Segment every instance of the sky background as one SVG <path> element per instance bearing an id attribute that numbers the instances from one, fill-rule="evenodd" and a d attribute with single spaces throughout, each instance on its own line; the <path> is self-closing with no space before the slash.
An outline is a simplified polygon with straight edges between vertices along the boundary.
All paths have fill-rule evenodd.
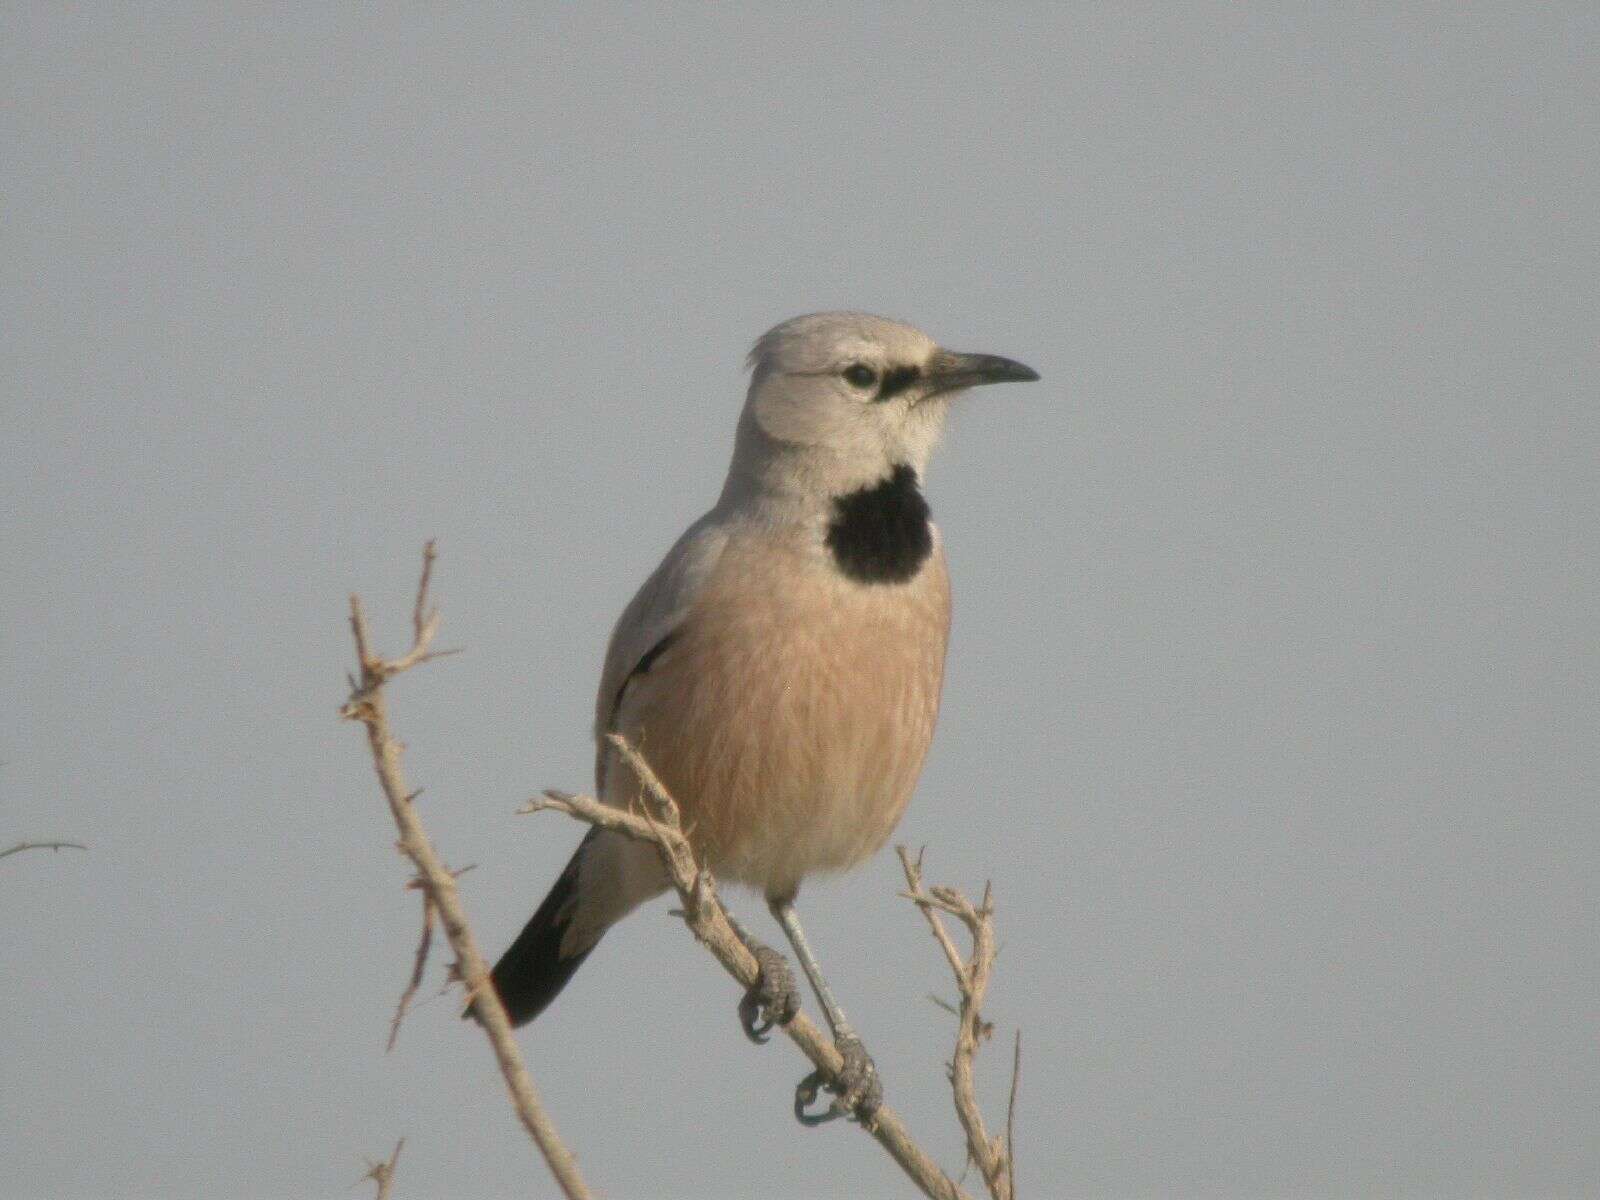
<path id="1" fill-rule="evenodd" d="M 385 649 L 402 649 L 421 542 L 438 537 L 442 643 L 467 649 L 394 685 L 394 720 L 432 833 L 492 955 L 514 937 L 581 835 L 562 817 L 513 815 L 530 793 L 590 786 L 592 693 L 610 623 L 662 553 L 719 492 L 753 338 L 793 313 L 848 306 L 910 319 L 950 346 L 1021 358 L 1044 382 L 977 393 L 957 411 L 927 488 L 949 548 L 957 608 L 940 731 L 899 840 L 927 847 L 930 880 L 996 891 L 1002 952 L 988 1010 L 999 1031 L 979 1070 L 992 1114 L 1002 1113 L 1012 1030 L 1024 1030 L 1018 1178 L 1032 1197 L 1519 1197 L 1588 1195 L 1600 1173 L 1600 829 L 1595 816 L 1600 656 L 1600 15 L 1592 5 L 763 7 L 64 6 L 8 3 L 0 14 L 0 547 L 0 842 L 69 837 L 91 850 L 0 861 L 0 1157 L 4 1197 L 350 1197 L 364 1160 L 407 1136 L 396 1197 L 553 1195 L 506 1101 L 485 1042 L 439 991 L 442 955 L 394 1053 L 382 1052 L 419 923 L 359 729 L 336 719 L 351 659 L 345 595 L 363 593 Z M 805 1132 L 789 1113 L 803 1061 L 785 1042 L 752 1048 L 735 1026 L 736 989 L 657 902 L 614 931 L 547 1015 L 520 1035 L 536 1079 L 595 1190 L 608 1197 L 905 1196 L 910 1188 L 876 1145 L 843 1125 Z M 947 972 L 887 853 L 800 898 L 812 938 L 910 1128 L 953 1170 L 962 1156 L 942 1069 L 953 1039 Z M 731 897 L 761 932 L 777 933 L 753 897 Z"/>

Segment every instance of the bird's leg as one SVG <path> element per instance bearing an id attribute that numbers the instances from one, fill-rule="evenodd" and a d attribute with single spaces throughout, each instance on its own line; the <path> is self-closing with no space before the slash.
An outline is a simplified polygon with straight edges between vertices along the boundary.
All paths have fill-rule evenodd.
<path id="1" fill-rule="evenodd" d="M 882 1104 L 882 1089 L 876 1067 L 833 996 L 804 935 L 791 897 L 769 899 L 769 908 L 784 930 L 822 1006 L 843 1064 L 836 1078 L 829 1081 L 819 1069 L 808 1076 L 796 1087 L 795 1114 L 803 1124 L 816 1125 L 842 1115 L 854 1114 L 859 1120 L 868 1121 Z M 806 1111 L 817 1099 L 824 1085 L 837 1096 L 828 1108 L 817 1113 Z"/>
<path id="2" fill-rule="evenodd" d="M 728 920 L 734 931 L 756 960 L 759 971 L 757 978 L 739 1002 L 738 1010 L 742 1027 L 747 1037 L 753 1042 L 761 1044 L 769 1040 L 770 1031 L 777 1025 L 787 1025 L 800 1010 L 800 994 L 792 972 L 783 956 L 748 933 L 729 913 Z"/>

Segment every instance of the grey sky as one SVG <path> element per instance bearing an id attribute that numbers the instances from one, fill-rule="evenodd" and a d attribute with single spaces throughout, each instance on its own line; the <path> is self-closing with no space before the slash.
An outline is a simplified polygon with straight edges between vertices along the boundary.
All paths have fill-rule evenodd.
<path id="1" fill-rule="evenodd" d="M 551 1194 L 474 1031 L 433 998 L 381 1052 L 418 919 L 358 731 L 334 719 L 350 657 L 343 597 L 359 588 L 397 648 L 422 539 L 438 536 L 446 641 L 469 650 L 398 685 L 395 714 L 427 817 L 491 951 L 515 934 L 580 834 L 561 818 L 511 815 L 538 788 L 588 786 L 588 721 L 605 633 L 628 594 L 720 486 L 752 338 L 794 312 L 847 305 L 907 318 L 952 345 L 1022 358 L 1045 382 L 977 394 L 955 420 L 928 487 L 951 554 L 958 609 L 940 733 L 902 839 L 927 846 L 932 880 L 997 888 L 1004 950 L 990 1008 L 1002 1039 L 1026 1031 L 1018 1169 L 1030 1196 L 1577 1196 L 1600 1178 L 1600 840 L 1595 819 L 1600 345 L 1600 19 L 1591 5 L 1246 10 L 1219 6 L 623 8 L 79 7 L 8 4 L 0 37 L 3 357 L 0 843 L 50 836 L 88 841 L 89 854 L 16 856 L 0 864 L 7 961 L 0 975 L 0 1151 L 7 1197 L 349 1196 L 363 1157 L 409 1136 L 398 1196 Z M 609 1197 L 906 1194 L 887 1158 L 850 1130 L 800 1131 L 788 1113 L 798 1056 L 739 1036 L 733 988 L 657 904 L 617 929 L 522 1044 L 593 1185 Z M 905 1117 L 953 1169 L 961 1156 L 940 1068 L 951 1038 L 942 965 L 885 856 L 801 896 L 812 935 Z M 984 1061 L 986 1094 L 1002 1103 L 1005 1050 Z"/>

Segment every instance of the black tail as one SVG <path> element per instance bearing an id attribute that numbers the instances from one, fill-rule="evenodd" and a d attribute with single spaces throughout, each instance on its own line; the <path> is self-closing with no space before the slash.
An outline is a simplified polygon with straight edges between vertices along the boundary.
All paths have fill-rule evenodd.
<path id="1" fill-rule="evenodd" d="M 575 952 L 562 955 L 562 943 L 574 912 L 580 860 L 600 829 L 593 829 L 585 838 L 532 918 L 493 969 L 491 978 L 514 1027 L 531 1022 L 553 1001 L 594 947 L 595 942 Z M 469 1006 L 464 1016 L 476 1017 L 475 1006 Z"/>

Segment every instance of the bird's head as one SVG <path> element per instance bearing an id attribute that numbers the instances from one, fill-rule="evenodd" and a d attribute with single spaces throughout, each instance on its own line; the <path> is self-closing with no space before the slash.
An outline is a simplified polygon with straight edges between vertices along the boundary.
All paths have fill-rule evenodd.
<path id="1" fill-rule="evenodd" d="M 921 476 L 940 434 L 950 399 L 964 390 L 982 384 L 1037 380 L 1037 372 L 1017 362 L 997 356 L 946 351 L 915 327 L 877 316 L 852 312 L 827 312 L 792 318 L 761 336 L 750 354 L 752 380 L 740 426 L 733 475 L 779 491 L 837 495 L 885 478 L 899 465 L 909 465 Z"/>

